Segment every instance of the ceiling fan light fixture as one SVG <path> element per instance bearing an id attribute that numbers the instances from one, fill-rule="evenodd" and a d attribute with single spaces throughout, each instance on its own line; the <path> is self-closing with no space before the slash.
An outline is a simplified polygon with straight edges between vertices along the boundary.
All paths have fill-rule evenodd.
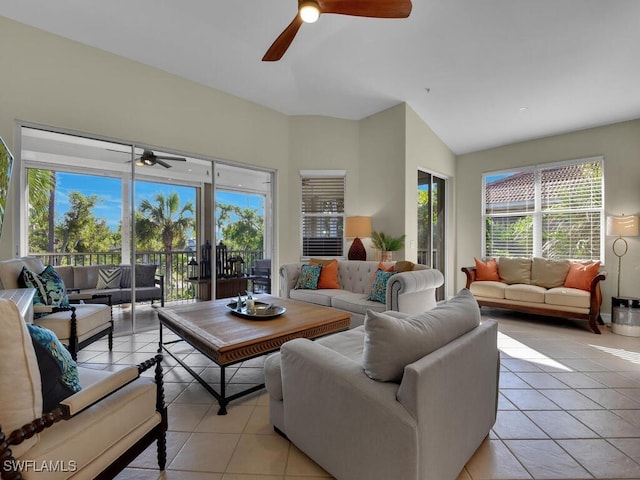
<path id="1" fill-rule="evenodd" d="M 314 1 L 305 1 L 300 4 L 299 13 L 302 20 L 306 23 L 313 23 L 317 21 L 320 15 L 319 5 Z"/>

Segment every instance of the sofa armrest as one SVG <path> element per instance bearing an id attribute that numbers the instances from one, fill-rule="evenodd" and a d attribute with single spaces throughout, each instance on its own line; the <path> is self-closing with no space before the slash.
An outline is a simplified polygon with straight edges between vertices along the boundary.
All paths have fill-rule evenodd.
<path id="1" fill-rule="evenodd" d="M 466 276 L 466 284 L 465 288 L 469 289 L 472 282 L 474 282 L 476 278 L 476 268 L 475 266 L 472 266 L 468 267 L 462 267 L 461 270 Z"/>
<path id="2" fill-rule="evenodd" d="M 282 346 L 281 357 L 285 433 L 300 449 L 306 452 L 319 464 L 332 466 L 331 473 L 338 478 L 417 478 L 415 461 L 417 457 L 416 422 L 396 399 L 398 385 L 390 382 L 377 382 L 368 377 L 360 364 L 318 343 L 305 339 L 295 339 Z M 408 471 L 384 471 L 402 465 Z M 379 460 L 375 465 L 366 460 L 374 456 Z"/>
<path id="3" fill-rule="evenodd" d="M 295 285 L 296 285 L 301 268 L 302 263 L 293 263 L 291 264 L 284 264 L 279 268 L 280 282 L 280 296 L 283 298 L 290 298 L 290 290 L 294 289 Z"/>
<path id="4" fill-rule="evenodd" d="M 139 377 L 138 367 L 133 366 L 129 366 L 112 374 L 103 380 L 84 388 L 80 391 L 62 401 L 60 405 L 66 417 L 71 417 L 99 401 L 105 397 Z"/>
<path id="5" fill-rule="evenodd" d="M 497 321 L 487 319 L 477 327 L 417 361 L 405 367 L 402 381 L 398 391 L 398 400 L 416 420 L 418 425 L 418 443 L 421 447 L 421 471 L 418 478 L 454 478 L 467 460 L 471 457 L 490 431 L 496 418 L 498 396 L 499 364 L 499 352 L 497 346 Z M 455 444 L 455 452 L 441 448 Z"/>
<path id="6" fill-rule="evenodd" d="M 163 423 L 166 424 L 166 409 L 164 405 L 164 391 L 162 375 L 162 354 L 156 354 L 155 356 L 136 366 L 126 368 L 113 374 L 109 378 L 88 387 L 85 396 L 81 390 L 61 403 L 59 407 L 47 413 L 5 436 L 0 427 L 0 459 L 12 460 L 10 448 L 13 445 L 18 445 L 60 421 L 72 418 L 88 408 L 102 400 L 138 378 L 140 374 L 155 365 L 155 382 L 157 386 L 156 399 L 156 410 L 162 415 Z M 0 472 L 4 474 L 4 463 L 0 468 Z M 11 461 L 8 466 L 15 465 Z"/>
<path id="7" fill-rule="evenodd" d="M 387 283 L 386 298 L 386 306 L 387 310 L 398 311 L 408 313 L 420 313 L 433 308 L 436 306 L 436 297 L 435 290 L 444 283 L 444 278 L 441 272 L 436 269 L 424 269 L 398 273 L 390 277 Z"/>

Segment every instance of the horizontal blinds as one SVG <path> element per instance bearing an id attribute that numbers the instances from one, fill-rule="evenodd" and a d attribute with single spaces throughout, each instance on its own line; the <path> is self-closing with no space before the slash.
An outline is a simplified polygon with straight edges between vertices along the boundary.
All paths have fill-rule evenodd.
<path id="1" fill-rule="evenodd" d="M 600 161 L 581 164 L 574 164 L 556 168 L 542 169 L 540 175 L 541 205 L 543 211 L 558 210 L 573 210 L 596 209 L 602 207 L 602 174 Z"/>
<path id="2" fill-rule="evenodd" d="M 511 174 L 486 177 L 485 190 L 485 214 L 491 214 L 529 212 L 535 211 L 535 171 L 519 171 Z"/>
<path id="3" fill-rule="evenodd" d="M 531 257 L 533 254 L 533 217 L 529 216 L 511 216 L 509 217 L 492 217 L 486 219 L 486 256 L 491 257 L 509 256 L 510 257 Z"/>
<path id="4" fill-rule="evenodd" d="M 317 177 L 302 177 L 302 203 L 301 207 L 302 219 L 302 251 L 304 257 L 319 256 L 343 256 L 344 208 L 345 176 L 319 176 Z"/>
<path id="5" fill-rule="evenodd" d="M 602 229 L 604 212 L 603 205 L 603 184 L 602 159 L 598 158 L 547 167 L 542 166 L 511 172 L 484 175 L 484 194 L 485 256 L 541 256 L 545 258 L 566 258 L 578 260 L 601 259 L 603 234 Z"/>

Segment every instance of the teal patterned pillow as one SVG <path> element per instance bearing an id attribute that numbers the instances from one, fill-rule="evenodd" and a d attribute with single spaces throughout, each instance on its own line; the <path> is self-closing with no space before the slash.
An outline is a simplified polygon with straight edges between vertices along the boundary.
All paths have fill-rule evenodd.
<path id="1" fill-rule="evenodd" d="M 40 275 L 24 267 L 19 275 L 18 282 L 20 286 L 28 288 L 36 288 L 36 293 L 33 301 L 34 305 L 65 306 L 69 306 L 69 300 L 63 280 L 50 264 Z"/>
<path id="2" fill-rule="evenodd" d="M 49 412 L 56 408 L 62 400 L 81 390 L 77 367 L 69 352 L 61 343 L 51 330 L 32 324 L 27 325 L 35 350 L 41 377 L 43 401 L 43 412 Z"/>
<path id="3" fill-rule="evenodd" d="M 294 289 L 317 289 L 318 282 L 322 266 L 323 265 L 303 265 L 296 285 Z"/>
<path id="4" fill-rule="evenodd" d="M 371 289 L 370 293 L 367 299 L 369 300 L 376 301 L 381 303 L 386 304 L 386 294 L 387 282 L 390 277 L 397 272 L 385 272 L 381 269 L 378 269 L 373 283 Z"/>

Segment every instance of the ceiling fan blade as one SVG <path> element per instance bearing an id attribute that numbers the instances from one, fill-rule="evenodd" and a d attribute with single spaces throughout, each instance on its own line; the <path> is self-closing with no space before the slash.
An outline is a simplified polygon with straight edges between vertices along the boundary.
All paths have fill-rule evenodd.
<path id="1" fill-rule="evenodd" d="M 291 44 L 303 22 L 299 14 L 297 14 L 293 20 L 278 37 L 267 51 L 261 61 L 275 61 L 280 60 Z"/>
<path id="2" fill-rule="evenodd" d="M 155 159 L 158 160 L 160 159 L 165 160 L 178 161 L 182 162 L 186 162 L 187 160 L 186 158 L 182 157 L 165 156 L 161 156 L 155 155 Z"/>
<path id="3" fill-rule="evenodd" d="M 171 165 L 158 158 L 156 158 L 155 164 L 161 165 L 162 166 L 166 168 L 171 168 Z"/>
<path id="4" fill-rule="evenodd" d="M 329 13 L 355 16 L 381 18 L 405 18 L 410 15 L 412 8 L 411 0 L 352 0 L 348 1 L 340 0 L 316 0 L 320 8 L 321 13 L 325 14 Z"/>

